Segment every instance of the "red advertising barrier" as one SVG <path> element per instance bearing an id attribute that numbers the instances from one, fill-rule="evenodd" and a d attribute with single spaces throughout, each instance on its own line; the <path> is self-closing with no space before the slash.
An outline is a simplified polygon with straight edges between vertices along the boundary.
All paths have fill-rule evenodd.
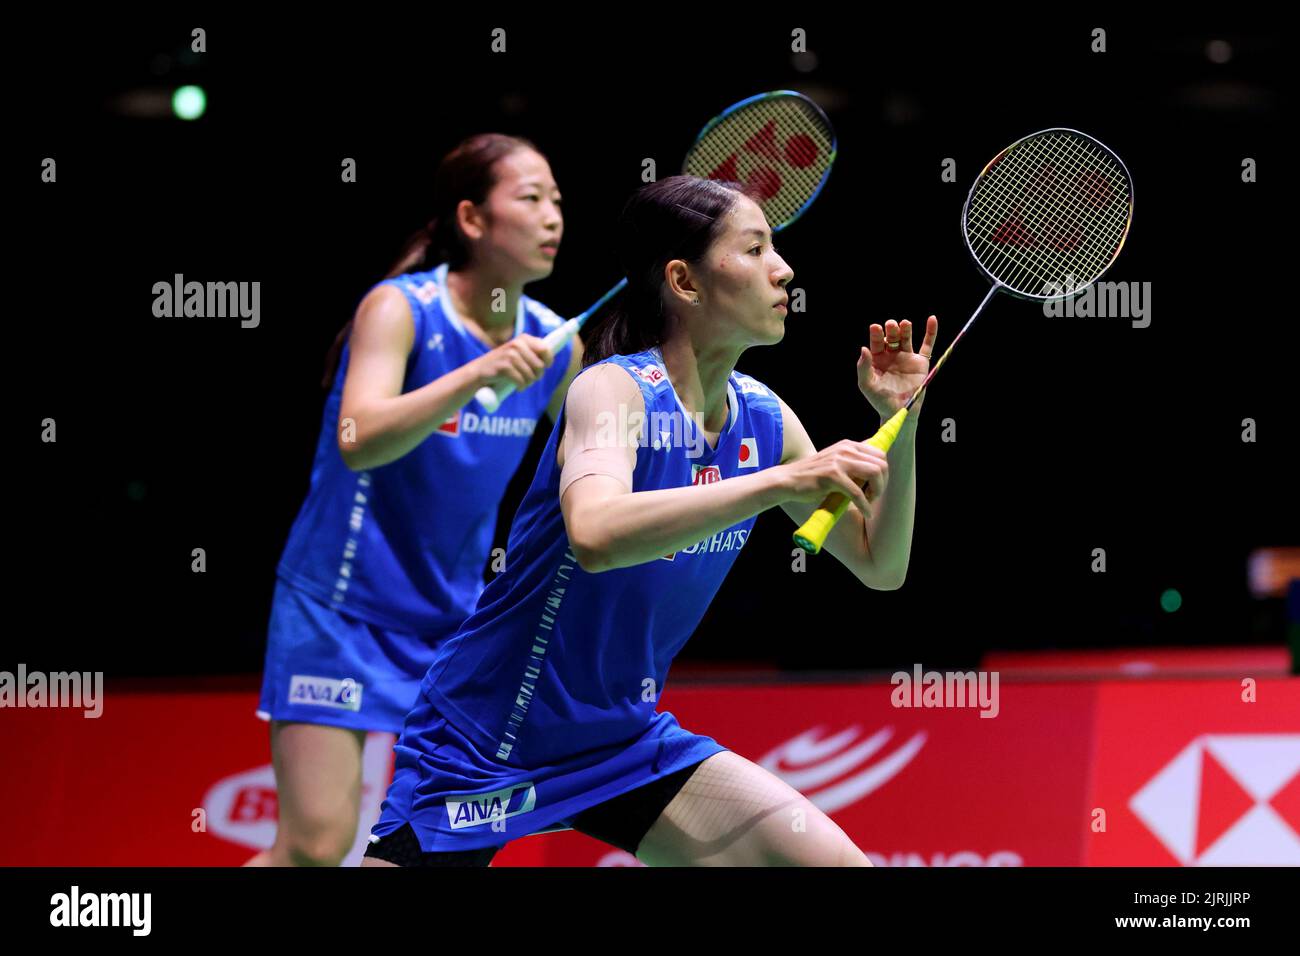
<path id="1" fill-rule="evenodd" d="M 1247 682 L 1226 680 L 1217 681 L 1102 685 L 1099 689 L 1096 756 L 1090 810 L 1106 823 L 1105 831 L 1090 828 L 1085 862 L 1094 865 L 1300 865 L 1300 680 Z"/>
<path id="2" fill-rule="evenodd" d="M 689 687 L 668 691 L 661 702 L 686 728 L 706 734 L 785 779 L 829 815 L 879 865 L 962 866 L 1300 864 L 1300 680 L 1283 678 L 1244 685 L 1237 680 L 1112 682 L 990 683 L 985 698 L 952 699 L 953 685 L 905 690 L 887 683 Z M 0 753 L 9 772 L 0 794 L 0 865 L 238 865 L 272 842 L 277 809 L 266 724 L 254 718 L 255 692 L 109 690 L 98 719 L 71 708 L 3 708 Z M 507 845 L 493 865 L 640 865 L 632 856 L 579 834 L 567 832 L 524 837 Z M 364 826 L 346 863 L 357 863 L 391 775 L 391 735 L 372 734 L 365 750 Z"/>

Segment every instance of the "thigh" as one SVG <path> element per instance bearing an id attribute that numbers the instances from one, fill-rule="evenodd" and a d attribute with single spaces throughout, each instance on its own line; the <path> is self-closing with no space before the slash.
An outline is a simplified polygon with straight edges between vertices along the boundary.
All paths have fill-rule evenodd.
<path id="1" fill-rule="evenodd" d="M 703 766 L 701 761 L 581 812 L 572 820 L 572 829 L 635 855 L 646 834 L 686 783 Z"/>
<path id="2" fill-rule="evenodd" d="M 869 861 L 838 826 L 797 791 L 768 771 L 728 750 L 703 760 L 646 834 L 637 850 L 637 857 L 649 865 L 750 866 L 788 865 L 801 866 L 870 865 Z"/>
<path id="3" fill-rule="evenodd" d="M 279 721 L 273 721 L 271 727 L 273 763 L 278 793 L 280 827 L 315 829 L 334 823 L 355 826 L 359 814 L 362 779 L 362 755 L 367 732 L 326 725 Z"/>

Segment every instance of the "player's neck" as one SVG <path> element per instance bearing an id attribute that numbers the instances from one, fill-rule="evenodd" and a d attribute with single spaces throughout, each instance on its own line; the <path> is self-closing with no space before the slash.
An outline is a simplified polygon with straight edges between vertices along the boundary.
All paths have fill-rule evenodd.
<path id="1" fill-rule="evenodd" d="M 701 349 L 686 336 L 671 336 L 660 347 L 668 375 L 679 398 L 688 411 L 702 415 L 705 431 L 719 433 L 726 421 L 728 410 L 726 384 L 740 353 L 723 349 Z"/>
<path id="2" fill-rule="evenodd" d="M 519 303 L 523 291 L 522 284 L 510 284 L 479 269 L 447 272 L 447 288 L 453 306 L 460 317 L 473 323 L 488 337 L 499 345 L 512 337 Z"/>

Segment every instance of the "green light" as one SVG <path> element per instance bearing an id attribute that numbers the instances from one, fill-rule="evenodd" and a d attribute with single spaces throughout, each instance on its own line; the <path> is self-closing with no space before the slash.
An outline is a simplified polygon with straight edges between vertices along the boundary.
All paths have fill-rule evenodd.
<path id="1" fill-rule="evenodd" d="M 186 120 L 195 120 L 202 116 L 206 107 L 206 95 L 201 87 L 190 85 L 177 88 L 173 95 L 172 102 L 173 109 L 177 117 Z"/>
<path id="2" fill-rule="evenodd" d="M 1160 603 L 1163 610 L 1169 613 L 1173 613 L 1181 607 L 1182 601 L 1181 594 L 1175 589 L 1167 589 L 1161 594 Z"/>

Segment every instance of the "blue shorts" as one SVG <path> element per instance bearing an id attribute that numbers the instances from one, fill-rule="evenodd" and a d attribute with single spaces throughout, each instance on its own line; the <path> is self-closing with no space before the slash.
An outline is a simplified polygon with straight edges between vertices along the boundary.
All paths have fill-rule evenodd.
<path id="1" fill-rule="evenodd" d="M 538 831 L 573 827 L 573 818 L 585 810 L 695 764 L 726 749 L 711 738 L 685 731 L 670 712 L 657 712 L 640 735 L 617 745 L 583 752 L 561 762 L 528 768 L 514 766 L 487 755 L 421 694 L 397 743 L 394 776 L 378 822 L 371 831 L 372 843 L 410 823 L 423 852 L 464 851 L 503 845 L 512 840 Z M 563 734 L 559 726 L 549 732 Z"/>
<path id="2" fill-rule="evenodd" d="M 257 715 L 264 720 L 293 721 L 399 734 L 435 653 L 435 646 L 414 633 L 390 630 L 340 612 L 277 577 L 270 620 L 262 690 Z"/>

